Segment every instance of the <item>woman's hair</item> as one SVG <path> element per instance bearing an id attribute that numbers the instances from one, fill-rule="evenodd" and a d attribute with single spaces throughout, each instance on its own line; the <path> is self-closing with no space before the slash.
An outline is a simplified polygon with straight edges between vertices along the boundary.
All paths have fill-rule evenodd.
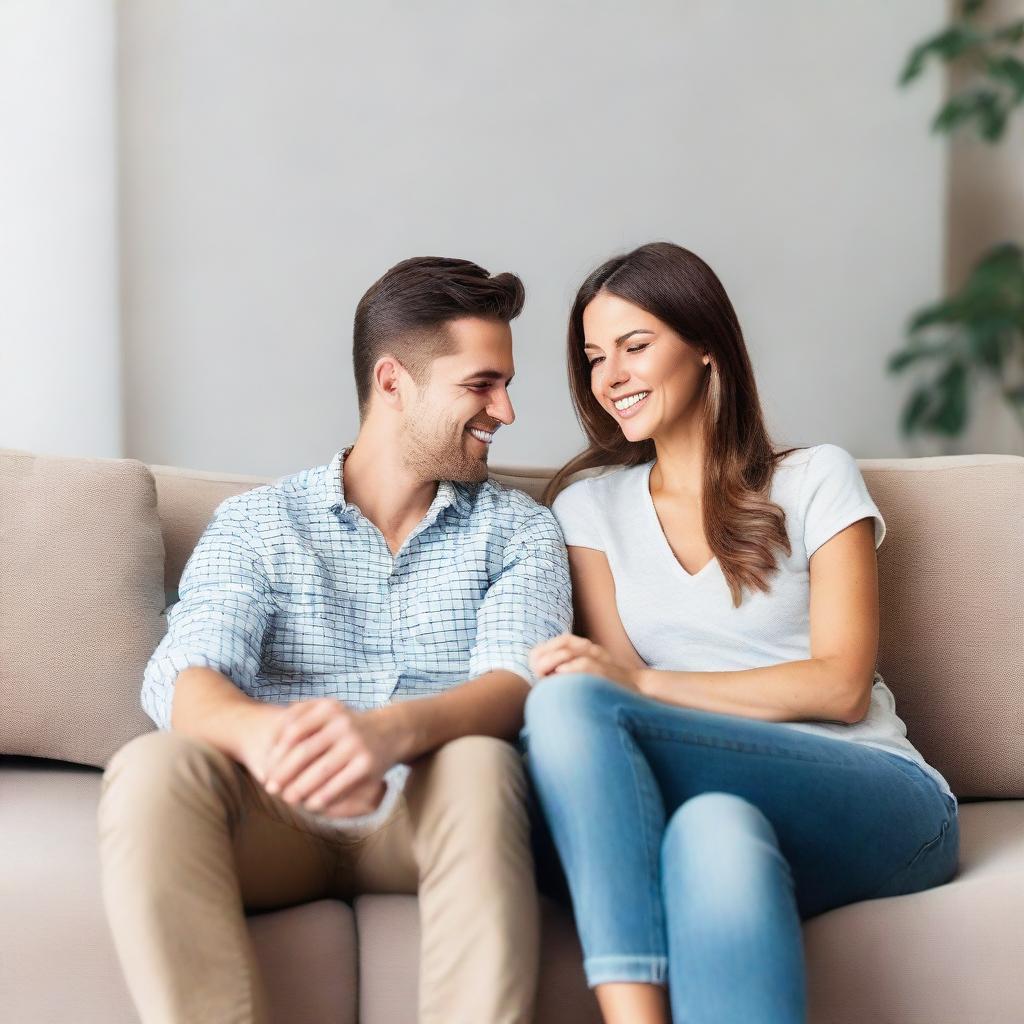
<path id="1" fill-rule="evenodd" d="M 579 289 L 569 317 L 567 356 L 572 401 L 590 446 L 560 469 L 544 492 L 544 502 L 549 504 L 574 473 L 602 466 L 635 466 L 656 458 L 654 440 L 630 442 L 591 392 L 591 369 L 584 351 L 583 313 L 589 303 L 601 292 L 611 293 L 649 312 L 711 357 L 701 385 L 702 423 L 705 453 L 702 493 L 702 518 L 706 539 L 724 574 L 736 608 L 741 604 L 743 589 L 769 591 L 768 577 L 777 569 L 776 551 L 792 553 L 783 510 L 768 498 L 776 462 L 793 449 L 776 452 L 765 428 L 750 360 L 735 311 L 719 279 L 708 265 L 692 252 L 671 243 L 657 241 L 611 259 L 592 272 Z"/>
<path id="2" fill-rule="evenodd" d="M 433 359 L 451 353 L 454 343 L 445 325 L 451 320 L 471 316 L 508 322 L 518 316 L 523 306 L 525 294 L 523 283 L 515 274 L 505 273 L 492 276 L 480 266 L 467 260 L 438 257 L 419 257 L 404 260 L 392 267 L 366 291 L 356 309 L 353 334 L 353 364 L 361 420 L 365 417 L 372 392 L 373 367 L 382 355 L 391 355 L 398 359 L 419 384 L 427 378 Z"/>

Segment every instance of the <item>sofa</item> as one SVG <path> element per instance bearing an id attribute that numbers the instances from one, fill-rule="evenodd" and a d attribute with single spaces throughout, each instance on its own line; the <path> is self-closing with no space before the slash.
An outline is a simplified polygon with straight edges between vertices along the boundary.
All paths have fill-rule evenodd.
<path id="1" fill-rule="evenodd" d="M 9 450 L 0 454 L 0 1019 L 11 1024 L 126 1024 L 137 1019 L 118 965 L 101 906 L 95 820 L 102 768 L 121 744 L 154 727 L 138 707 L 141 671 L 164 631 L 164 616 L 188 555 L 219 502 L 264 480 L 117 460 L 65 458 Z M 910 896 L 869 901 L 827 913 L 804 924 L 811 1021 L 817 1024 L 997 1024 L 1024 1021 L 1024 478 L 1024 457 L 976 456 L 861 461 L 862 473 L 890 528 L 879 555 L 882 626 L 879 663 L 915 744 L 945 774 L 961 801 L 962 855 L 957 877 L 940 888 Z M 330 899 L 249 917 L 250 928 L 280 1024 L 402 1024 L 415 1021 L 418 921 L 415 897 L 366 895 L 349 905 Z M 542 1024 L 583 1024 L 599 1020 L 594 999 L 585 987 L 571 914 L 558 901 L 545 899 L 541 983 L 536 1020 Z M 494 468 L 494 478 L 537 496 L 550 475 L 546 471 Z"/>

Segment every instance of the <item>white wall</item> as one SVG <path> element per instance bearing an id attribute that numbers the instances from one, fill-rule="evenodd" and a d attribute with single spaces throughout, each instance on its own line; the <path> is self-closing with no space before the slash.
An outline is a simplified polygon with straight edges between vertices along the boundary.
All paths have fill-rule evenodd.
<path id="1" fill-rule="evenodd" d="M 0 446 L 71 455 L 118 456 L 122 454 L 121 365 L 118 326 L 117 173 L 114 19 L 113 0 L 0 0 Z"/>
<path id="2" fill-rule="evenodd" d="M 944 2 L 827 4 L 814 0 L 661 2 L 375 3 L 134 0 L 120 7 L 124 313 L 128 454 L 153 462 L 277 475 L 323 460 L 354 434 L 357 422 L 350 364 L 350 321 L 359 295 L 388 266 L 410 255 L 441 254 L 473 258 L 492 271 L 515 270 L 528 284 L 527 310 L 516 324 L 518 423 L 499 435 L 491 462 L 554 465 L 580 445 L 564 375 L 564 327 L 571 296 L 588 269 L 617 251 L 656 238 L 672 239 L 701 253 L 721 275 L 745 327 L 771 426 L 781 441 L 840 443 L 862 457 L 900 454 L 897 421 L 903 385 L 886 377 L 885 356 L 899 346 L 906 314 L 942 292 L 945 149 L 926 129 L 942 85 L 935 75 L 908 93 L 895 84 L 908 48 L 943 23 Z"/>

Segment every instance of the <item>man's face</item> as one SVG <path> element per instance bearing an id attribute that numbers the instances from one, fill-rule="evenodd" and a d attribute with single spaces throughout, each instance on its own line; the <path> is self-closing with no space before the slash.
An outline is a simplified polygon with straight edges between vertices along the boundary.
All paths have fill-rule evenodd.
<path id="1" fill-rule="evenodd" d="M 453 351 L 432 361 L 427 378 L 418 388 L 405 413 L 406 465 L 424 480 L 474 482 L 486 480 L 488 449 L 494 433 L 501 425 L 511 424 L 516 418 L 507 390 L 514 374 L 511 331 L 507 323 L 473 317 L 451 320 L 446 326 L 456 344 Z"/>

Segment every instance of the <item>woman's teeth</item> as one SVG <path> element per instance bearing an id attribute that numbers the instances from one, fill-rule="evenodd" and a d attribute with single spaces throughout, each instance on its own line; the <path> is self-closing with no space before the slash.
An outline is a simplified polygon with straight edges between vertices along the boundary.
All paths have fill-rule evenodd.
<path id="1" fill-rule="evenodd" d="M 493 432 L 489 432 L 476 428 L 468 427 L 467 429 L 469 433 L 476 438 L 486 444 L 492 443 L 493 437 Z"/>
<path id="2" fill-rule="evenodd" d="M 651 392 L 644 391 L 613 402 L 616 409 L 621 413 L 625 413 L 643 401 Z"/>

